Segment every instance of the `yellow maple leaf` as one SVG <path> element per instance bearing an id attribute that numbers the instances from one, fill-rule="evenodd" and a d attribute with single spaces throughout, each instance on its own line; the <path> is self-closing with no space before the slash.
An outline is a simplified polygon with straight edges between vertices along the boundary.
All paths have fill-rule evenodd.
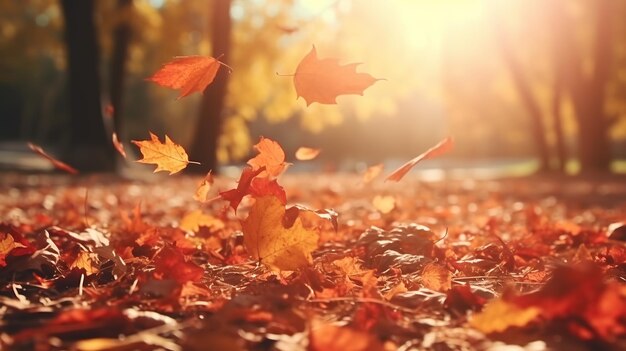
<path id="1" fill-rule="evenodd" d="M 6 265 L 5 259 L 8 254 L 15 248 L 26 247 L 20 243 L 15 241 L 12 235 L 3 233 L 0 233 L 0 267 L 1 267 Z"/>
<path id="2" fill-rule="evenodd" d="M 206 227 L 210 228 L 219 229 L 224 228 L 224 223 L 220 220 L 214 217 L 204 213 L 200 210 L 196 210 L 189 213 L 183 217 L 179 226 L 182 229 L 188 231 L 197 232 L 200 227 Z"/>
<path id="3" fill-rule="evenodd" d="M 150 133 L 151 140 L 137 141 L 133 139 L 132 143 L 138 146 L 144 158 L 136 162 L 158 165 L 154 172 L 163 171 L 169 171 L 171 175 L 183 170 L 190 163 L 200 164 L 197 162 L 189 161 L 188 156 L 183 147 L 175 143 L 165 134 L 165 143 L 162 143 L 156 135 L 151 132 Z"/>
<path id="4" fill-rule="evenodd" d="M 285 208 L 279 199 L 273 196 L 265 196 L 257 199 L 248 216 L 242 223 L 242 228 L 244 235 L 244 244 L 250 255 L 261 262 L 276 270 L 294 270 L 308 265 L 313 262 L 311 254 L 318 246 L 319 235 L 316 230 L 306 229 L 298 217 L 290 228 L 284 228 L 283 223 L 283 218 L 285 214 Z"/>
<path id="5" fill-rule="evenodd" d="M 70 268 L 80 268 L 84 269 L 87 275 L 91 275 L 99 272 L 98 263 L 98 256 L 97 254 L 84 251 L 80 251 L 75 260 L 71 265 Z"/>
<path id="6" fill-rule="evenodd" d="M 539 308 L 535 307 L 520 307 L 514 304 L 501 299 L 495 299 L 486 305 L 480 313 L 474 315 L 470 320 L 470 325 L 473 327 L 486 334 L 497 332 L 502 332 L 511 327 L 523 327 L 536 318 L 541 312 Z"/>

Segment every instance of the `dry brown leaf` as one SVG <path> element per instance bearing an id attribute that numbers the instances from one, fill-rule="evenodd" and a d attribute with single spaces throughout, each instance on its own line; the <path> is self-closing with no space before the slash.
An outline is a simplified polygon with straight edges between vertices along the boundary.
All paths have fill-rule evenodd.
<path id="1" fill-rule="evenodd" d="M 242 223 L 242 228 L 244 235 L 244 244 L 249 254 L 254 258 L 276 270 L 294 270 L 309 265 L 312 261 L 311 253 L 317 248 L 319 235 L 316 231 L 305 228 L 298 217 L 290 228 L 286 228 L 282 225 L 286 209 L 279 199 L 273 196 L 265 196 L 257 199 L 252 207 L 248 216 Z"/>
<path id="2" fill-rule="evenodd" d="M 181 171 L 190 163 L 196 163 L 198 162 L 189 161 L 188 156 L 183 147 L 175 143 L 165 134 L 165 143 L 161 143 L 158 137 L 150 131 L 151 140 L 139 141 L 134 140 L 131 142 L 139 147 L 144 159 L 137 160 L 137 162 L 158 165 L 154 172 L 163 171 L 169 171 L 171 175 Z"/>
<path id="3" fill-rule="evenodd" d="M 409 291 L 408 290 L 405 285 L 402 281 L 400 283 L 396 285 L 391 289 L 383 295 L 386 300 L 390 300 L 396 295 L 402 293 Z"/>
<path id="4" fill-rule="evenodd" d="M 426 265 L 422 271 L 421 280 L 423 286 L 429 289 L 442 292 L 445 292 L 451 289 L 451 283 L 452 275 L 450 271 L 445 267 L 439 264 L 430 262 Z"/>
<path id="5" fill-rule="evenodd" d="M 303 161 L 315 159 L 320 153 L 321 151 L 322 150 L 313 148 L 305 147 L 301 147 L 299 148 L 298 148 L 295 154 L 296 159 Z"/>

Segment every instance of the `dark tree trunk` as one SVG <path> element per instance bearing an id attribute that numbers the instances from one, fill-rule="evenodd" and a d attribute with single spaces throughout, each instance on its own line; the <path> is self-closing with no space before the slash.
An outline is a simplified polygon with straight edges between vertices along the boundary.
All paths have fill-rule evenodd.
<path id="1" fill-rule="evenodd" d="M 223 118 L 223 112 L 229 72 L 225 68 L 220 68 L 214 81 L 204 90 L 198 119 L 195 128 L 193 142 L 190 153 L 190 159 L 200 162 L 203 166 L 196 166 L 190 165 L 189 170 L 198 173 L 204 173 L 209 169 L 217 173 L 217 154 L 218 140 L 221 133 Z M 221 61 L 227 64 L 230 49 L 231 21 L 230 12 L 231 0 L 213 0 L 212 33 L 212 53 L 214 57 L 222 56 Z"/>
<path id="2" fill-rule="evenodd" d="M 98 71 L 98 62 L 99 54 L 96 31 L 94 20 L 94 0 L 60 0 L 65 21 L 65 33 L 67 49 L 68 66 L 70 126 L 70 144 L 65 159 L 81 171 L 110 171 L 114 169 L 114 161 L 113 149 L 107 136 L 102 116 L 100 97 L 100 81 Z"/>
<path id="3" fill-rule="evenodd" d="M 555 134 L 556 144 L 557 169 L 563 172 L 566 170 L 567 158 L 565 147 L 561 106 L 562 98 L 562 85 L 560 73 L 556 73 L 553 87 L 552 106 L 552 111 L 553 125 Z M 555 72 L 558 72 L 558 67 L 555 67 Z"/>
<path id="4" fill-rule="evenodd" d="M 611 159 L 609 138 L 608 133 L 609 125 L 604 106 L 607 82 L 609 78 L 612 50 L 612 1 L 588 2 L 593 7 L 595 24 L 593 55 L 594 68 L 590 77 L 584 76 L 582 68 L 582 61 L 573 37 L 575 26 L 566 15 L 561 1 L 553 1 L 548 8 L 552 11 L 552 20 L 554 24 L 554 46 L 555 57 L 561 70 L 563 86 L 571 96 L 578 126 L 578 148 L 577 153 L 581 166 L 582 171 L 605 171 L 609 169 Z"/>
<path id="5" fill-rule="evenodd" d="M 550 156 L 543 119 L 543 115 L 537 100 L 533 95 L 532 90 L 528 81 L 524 74 L 523 68 L 512 51 L 502 25 L 496 24 L 496 32 L 499 49 L 504 62 L 510 73 L 517 91 L 531 119 L 531 133 L 537 149 L 537 154 L 540 164 L 539 171 L 548 171 L 550 167 Z"/>
<path id="6" fill-rule="evenodd" d="M 123 111 L 124 81 L 126 73 L 126 63 L 128 55 L 128 49 L 132 34 L 130 23 L 126 20 L 123 20 L 115 27 L 113 35 L 113 43 L 114 43 L 111 61 L 110 72 L 110 82 L 109 93 L 113 110 L 113 123 L 115 132 L 120 136 L 124 134 Z M 127 20 L 128 17 L 123 15 L 132 9 L 133 0 L 118 0 L 117 5 L 117 13 Z"/>
<path id="7" fill-rule="evenodd" d="M 611 1 L 598 1 L 593 3 L 595 7 L 595 31 L 593 53 L 594 70 L 587 84 L 579 85 L 575 92 L 575 104 L 579 126 L 579 154 L 582 171 L 609 171 L 611 156 L 608 129 L 609 125 L 604 106 L 605 102 L 607 82 L 609 78 L 613 43 L 612 38 L 612 20 Z"/>

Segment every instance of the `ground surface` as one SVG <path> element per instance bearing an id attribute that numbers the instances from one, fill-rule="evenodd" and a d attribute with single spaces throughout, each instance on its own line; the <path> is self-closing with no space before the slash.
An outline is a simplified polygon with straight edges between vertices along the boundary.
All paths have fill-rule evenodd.
<path id="1" fill-rule="evenodd" d="M 501 180 L 444 179 L 434 183 L 408 177 L 397 184 L 377 180 L 365 185 L 359 175 L 315 174 L 283 175 L 288 202 L 319 209 L 332 208 L 340 215 L 337 231 L 331 224 L 319 223 L 320 243 L 311 266 L 296 272 L 273 272 L 249 258 L 242 244 L 240 219 L 245 217 L 251 201 L 245 199 L 236 215 L 222 200 L 200 205 L 192 197 L 200 179 L 181 176 L 157 178 L 150 182 L 127 181 L 110 176 L 85 176 L 79 177 L 8 174 L 0 175 L 0 349 L 19 350 L 75 349 L 80 350 L 412 350 L 545 350 L 623 349 L 626 330 L 626 263 L 625 228 L 609 225 L 626 220 L 626 181 L 622 178 L 559 178 L 541 177 Z M 234 179 L 217 179 L 215 191 L 235 187 Z M 202 214 L 203 221 L 194 221 L 190 213 Z"/>

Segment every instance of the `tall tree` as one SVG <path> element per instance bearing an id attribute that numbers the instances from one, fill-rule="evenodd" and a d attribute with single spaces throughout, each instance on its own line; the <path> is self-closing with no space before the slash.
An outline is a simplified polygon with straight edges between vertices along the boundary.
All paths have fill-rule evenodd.
<path id="1" fill-rule="evenodd" d="M 116 11 L 120 19 L 113 31 L 113 48 L 110 67 L 110 79 L 109 94 L 113 111 L 112 118 L 113 116 L 114 130 L 121 136 L 124 128 L 122 116 L 123 110 L 124 82 L 126 72 L 126 63 L 128 55 L 128 50 L 132 34 L 132 28 L 129 19 L 128 13 L 132 10 L 133 4 L 133 0 L 117 0 Z"/>
<path id="2" fill-rule="evenodd" d="M 190 171 L 205 172 L 207 168 L 217 172 L 217 149 L 223 123 L 223 113 L 229 73 L 226 69 L 220 69 L 213 83 L 204 90 L 198 119 L 196 124 L 192 146 L 190 152 L 190 158 L 202 163 L 202 167 L 191 167 Z M 228 64 L 231 41 L 231 34 L 232 26 L 230 14 L 231 0 L 212 0 L 212 29 L 211 33 L 212 53 L 215 57 L 223 55 L 221 61 Z"/>
<path id="3" fill-rule="evenodd" d="M 578 126 L 578 157 L 583 171 L 605 171 L 609 169 L 611 158 L 610 141 L 609 134 L 610 120 L 605 110 L 606 89 L 610 76 L 610 70 L 613 52 L 613 13 L 612 8 L 613 2 L 609 1 L 590 2 L 593 26 L 591 63 L 594 67 L 588 75 L 583 72 L 583 59 L 573 36 L 575 25 L 566 12 L 562 1 L 553 1 L 551 5 L 552 16 L 555 23 L 555 37 L 553 51 L 562 71 L 562 80 L 563 88 L 569 95 L 572 101 Z"/>
<path id="4" fill-rule="evenodd" d="M 114 154 L 107 135 L 102 117 L 100 94 L 100 82 L 98 70 L 99 53 L 94 18 L 94 0 L 61 0 L 61 6 L 65 21 L 65 31 L 68 66 L 70 126 L 70 144 L 67 151 L 66 159 L 82 171 L 110 171 L 114 169 Z"/>

